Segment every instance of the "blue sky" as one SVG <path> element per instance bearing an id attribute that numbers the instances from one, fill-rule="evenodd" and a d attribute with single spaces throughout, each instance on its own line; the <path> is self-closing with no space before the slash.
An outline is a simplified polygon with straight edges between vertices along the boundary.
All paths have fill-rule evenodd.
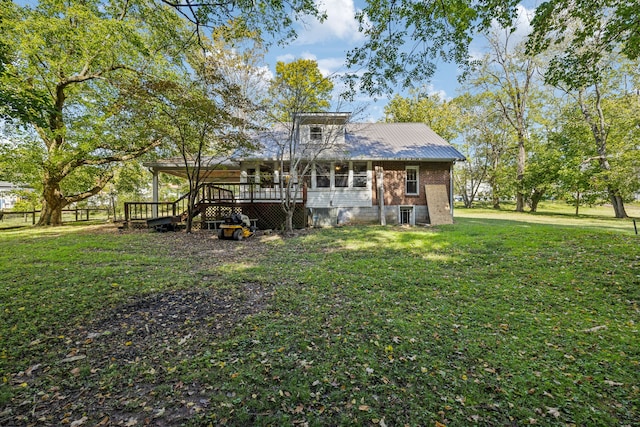
<path id="1" fill-rule="evenodd" d="M 317 60 L 320 70 L 327 76 L 346 72 L 345 61 L 347 51 L 359 45 L 363 40 L 362 36 L 358 31 L 358 25 L 353 17 L 355 12 L 364 5 L 364 0 L 314 0 L 319 8 L 327 11 L 327 20 L 322 24 L 308 19 L 305 25 L 300 25 L 296 28 L 299 36 L 294 42 L 284 47 L 272 46 L 265 59 L 271 72 L 275 73 L 275 65 L 277 61 L 289 62 L 300 58 Z M 430 82 L 418 82 L 417 86 L 425 87 L 429 93 L 437 93 L 442 97 L 448 99 L 456 96 L 459 85 L 457 80 L 458 72 L 455 64 L 440 62 L 437 70 Z M 387 99 L 374 100 L 363 94 L 356 99 L 356 105 L 346 105 L 341 110 L 352 110 L 357 106 L 366 106 L 366 112 L 360 120 L 367 120 L 374 121 L 382 118 Z M 473 56 L 479 55 L 484 51 L 482 38 L 479 38 L 472 43 L 470 51 Z M 527 1 L 529 9 L 521 8 L 522 13 L 530 13 L 532 9 L 531 3 L 539 1 Z M 524 22 L 519 31 L 524 34 L 529 30 L 528 22 Z M 401 92 L 403 88 L 397 88 L 397 92 Z"/>

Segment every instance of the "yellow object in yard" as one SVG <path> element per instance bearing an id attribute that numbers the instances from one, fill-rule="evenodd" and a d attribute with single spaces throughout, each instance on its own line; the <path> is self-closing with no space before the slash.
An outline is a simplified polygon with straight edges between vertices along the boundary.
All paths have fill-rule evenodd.
<path id="1" fill-rule="evenodd" d="M 240 240 L 252 236 L 255 231 L 255 227 L 251 227 L 249 218 L 245 215 L 239 214 L 234 214 L 224 219 L 224 223 L 220 225 L 218 232 L 218 239 L 227 239 Z"/>

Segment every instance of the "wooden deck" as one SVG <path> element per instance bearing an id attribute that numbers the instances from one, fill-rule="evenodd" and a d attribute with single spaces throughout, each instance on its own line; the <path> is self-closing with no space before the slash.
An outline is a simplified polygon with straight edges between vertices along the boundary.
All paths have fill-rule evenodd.
<path id="1" fill-rule="evenodd" d="M 259 228 L 277 228 L 282 217 L 281 200 L 283 189 L 276 185 L 267 187 L 252 183 L 218 183 L 212 184 L 206 183 L 199 186 L 196 191 L 196 200 L 193 218 L 198 217 L 204 229 L 214 221 L 220 221 L 232 213 L 243 213 L 255 219 Z M 136 224 L 147 224 L 149 220 L 168 217 L 179 217 L 186 221 L 188 214 L 188 193 L 177 200 L 172 202 L 126 202 L 124 207 L 125 213 L 125 223 L 129 225 Z M 297 202 L 303 208 L 305 204 L 306 190 L 300 189 Z M 304 218 L 298 218 L 299 226 L 305 226 Z"/>

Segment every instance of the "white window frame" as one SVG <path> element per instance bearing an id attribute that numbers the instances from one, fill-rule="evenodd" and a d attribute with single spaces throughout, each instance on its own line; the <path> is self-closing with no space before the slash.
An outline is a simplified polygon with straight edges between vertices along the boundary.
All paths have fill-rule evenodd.
<path id="1" fill-rule="evenodd" d="M 369 166 L 368 162 L 362 161 L 355 161 L 351 162 L 350 169 L 350 180 L 349 187 L 359 189 L 365 189 L 369 188 Z M 354 164 L 365 164 L 365 169 L 363 176 L 356 176 L 354 169 Z M 365 186 L 355 186 L 356 177 L 365 178 Z"/>
<path id="2" fill-rule="evenodd" d="M 406 166 L 405 169 L 405 178 L 404 187 L 405 193 L 406 195 L 417 196 L 419 195 L 420 188 L 419 177 L 419 166 Z M 408 179 L 408 171 L 410 170 L 414 170 L 415 174 L 416 192 L 409 192 L 408 189 L 409 180 Z"/>
<path id="3" fill-rule="evenodd" d="M 316 189 L 331 189 L 333 186 L 333 163 L 327 162 L 315 162 L 312 172 L 313 173 L 312 177 L 313 185 L 312 187 Z M 318 168 L 323 165 L 329 166 L 327 170 L 329 174 L 328 176 L 329 182 L 329 186 L 319 186 L 318 183 L 319 180 L 322 175 L 318 173 Z"/>
<path id="4" fill-rule="evenodd" d="M 315 126 L 309 126 L 309 141 L 313 143 L 319 142 L 323 142 L 324 130 L 321 126 L 317 126 L 313 125 Z"/>

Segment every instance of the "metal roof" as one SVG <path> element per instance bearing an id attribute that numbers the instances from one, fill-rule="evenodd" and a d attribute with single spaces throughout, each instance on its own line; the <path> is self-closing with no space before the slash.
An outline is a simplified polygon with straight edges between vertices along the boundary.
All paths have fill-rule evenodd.
<path id="1" fill-rule="evenodd" d="M 425 124 L 421 123 L 350 123 L 345 126 L 344 144 L 338 144 L 317 157 L 324 160 L 353 160 L 398 161 L 404 160 L 419 161 L 460 161 L 466 159 L 459 151 Z M 204 163 L 211 166 L 216 165 L 232 169 L 238 166 L 239 162 L 250 160 L 278 160 L 280 151 L 288 136 L 287 130 L 279 127 L 262 133 L 257 136 L 258 143 L 261 147 L 249 154 L 241 153 L 224 158 L 206 159 Z M 183 159 L 165 159 L 160 161 L 144 163 L 147 166 L 166 170 L 184 168 Z"/>
<path id="2" fill-rule="evenodd" d="M 318 158 L 326 160 L 375 160 L 382 161 L 405 160 L 436 161 L 458 161 L 466 159 L 458 150 L 423 123 L 350 123 L 345 126 L 344 144 L 337 144 L 330 149 L 323 152 Z M 261 147 L 258 151 L 244 157 L 245 160 L 274 160 L 278 158 L 278 153 L 281 148 L 276 141 L 281 143 L 289 137 L 286 130 L 276 129 L 264 133 L 258 137 Z"/>
<path id="3" fill-rule="evenodd" d="M 464 156 L 448 142 L 437 134 L 424 123 L 355 123 L 347 125 L 345 138 L 346 148 L 350 158 L 356 159 L 379 160 L 408 160 L 449 161 L 465 160 Z"/>

